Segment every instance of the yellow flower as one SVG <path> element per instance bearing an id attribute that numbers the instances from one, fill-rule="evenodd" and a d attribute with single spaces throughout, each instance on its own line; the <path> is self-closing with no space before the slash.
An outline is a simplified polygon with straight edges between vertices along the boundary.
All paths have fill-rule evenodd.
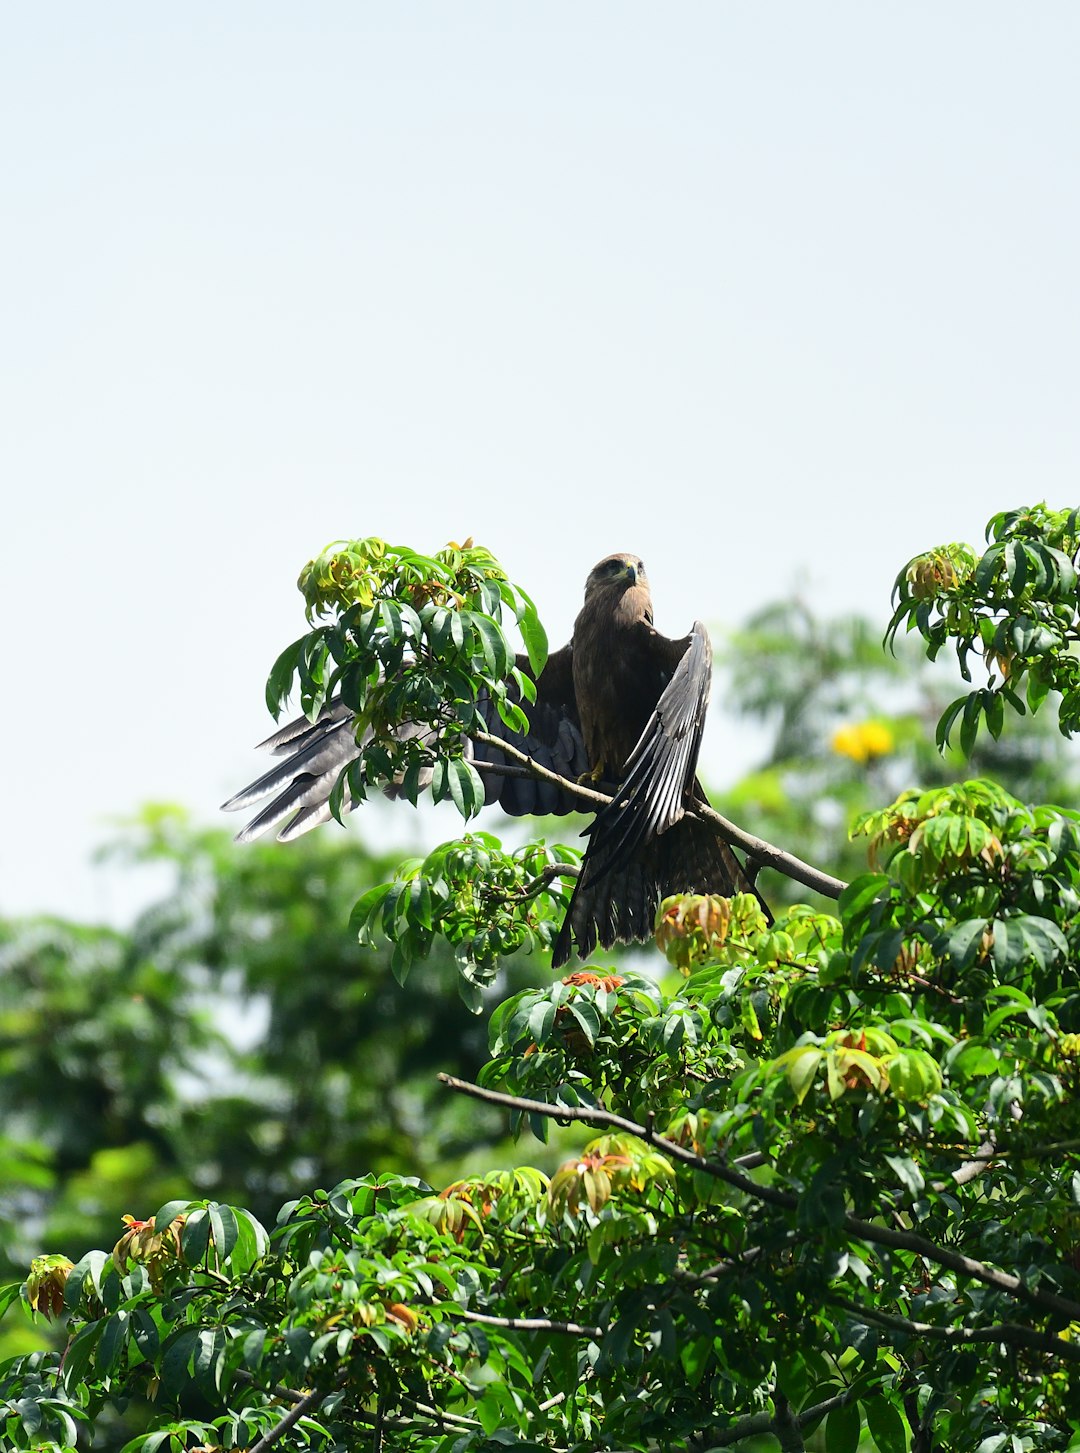
<path id="1" fill-rule="evenodd" d="M 831 741 L 832 748 L 837 754 L 845 756 L 858 763 L 864 763 L 890 753 L 894 747 L 894 738 L 889 728 L 880 721 L 871 720 L 841 727 L 834 734 Z"/>

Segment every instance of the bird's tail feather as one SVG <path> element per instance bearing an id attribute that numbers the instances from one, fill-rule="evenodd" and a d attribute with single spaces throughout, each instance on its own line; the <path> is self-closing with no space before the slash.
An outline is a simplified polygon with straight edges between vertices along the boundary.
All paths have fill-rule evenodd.
<path id="1" fill-rule="evenodd" d="M 768 915 L 768 910 L 736 854 L 709 824 L 688 816 L 680 819 L 668 831 L 643 843 L 612 870 L 604 871 L 606 852 L 602 838 L 592 838 L 553 952 L 552 965 L 557 968 L 566 963 L 574 946 L 582 960 L 598 945 L 606 950 L 616 943 L 642 941 L 652 935 L 657 907 L 664 898 L 681 892 L 714 893 L 730 896 L 739 892 L 754 892 Z"/>

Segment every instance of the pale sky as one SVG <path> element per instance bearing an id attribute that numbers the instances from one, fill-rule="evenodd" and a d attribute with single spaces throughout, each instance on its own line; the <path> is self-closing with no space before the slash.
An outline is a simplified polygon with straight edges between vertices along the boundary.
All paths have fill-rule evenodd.
<path id="1" fill-rule="evenodd" d="M 151 798 L 182 801 L 203 821 L 261 766 L 249 747 L 270 729 L 261 694 L 271 659 L 304 628 L 294 577 L 306 559 L 335 537 L 377 534 L 427 550 L 472 533 L 533 593 L 556 645 L 568 634 L 589 566 L 615 549 L 640 552 L 650 569 L 659 627 L 680 635 L 698 615 L 719 631 L 804 578 L 825 610 L 857 609 L 886 622 L 890 581 L 910 554 L 945 539 L 977 539 L 991 511 L 1034 500 L 1076 504 L 1080 435 L 1080 9 L 1074 3 L 589 3 L 415 3 L 45 4 L 6 7 L 0 51 L 2 612 L 8 684 L 2 725 L 6 818 L 0 848 L 0 911 L 116 916 L 124 895 L 85 865 L 108 820 Z M 702 760 L 712 782 L 729 779 L 754 749 L 714 707 Z"/>

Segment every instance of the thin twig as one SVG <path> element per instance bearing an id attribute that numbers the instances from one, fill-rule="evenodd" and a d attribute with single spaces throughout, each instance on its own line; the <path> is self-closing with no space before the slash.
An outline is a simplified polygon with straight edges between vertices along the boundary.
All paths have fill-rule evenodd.
<path id="1" fill-rule="evenodd" d="M 442 1409 L 438 1409 L 415 1399 L 402 1397 L 402 1401 L 410 1406 L 422 1415 L 444 1425 L 448 1424 L 455 1427 L 476 1429 L 482 1426 L 479 1420 L 471 1418 Z"/>
<path id="2" fill-rule="evenodd" d="M 714 1264 L 697 1273 L 675 1273 L 674 1278 L 680 1285 L 690 1288 L 710 1284 L 731 1273 L 745 1269 L 762 1255 L 762 1247 L 752 1247 L 736 1256 Z"/>
<path id="3" fill-rule="evenodd" d="M 454 1090 L 519 1113 L 538 1114 L 561 1121 L 609 1125 L 655 1146 L 668 1156 L 717 1179 L 753 1199 L 789 1212 L 798 1209 L 798 1196 L 771 1185 L 763 1185 L 719 1162 L 711 1161 L 629 1119 L 598 1107 L 557 1105 L 493 1091 L 440 1072 L 438 1078 Z M 846 1213 L 840 1225 L 863 1242 L 912 1252 L 932 1262 L 1006 1292 L 1030 1304 L 1066 1317 L 1070 1321 L 1080 1320 L 1080 1303 L 1052 1292 L 1027 1286 L 1015 1275 L 1001 1271 L 903 1229 L 891 1228 Z"/>

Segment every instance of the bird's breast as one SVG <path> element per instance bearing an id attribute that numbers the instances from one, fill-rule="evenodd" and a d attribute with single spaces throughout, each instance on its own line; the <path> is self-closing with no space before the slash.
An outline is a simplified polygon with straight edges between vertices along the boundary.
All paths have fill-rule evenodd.
<path id="1" fill-rule="evenodd" d="M 575 694 L 587 754 L 592 770 L 602 764 L 605 777 L 618 778 L 657 702 L 664 685 L 663 675 L 643 645 L 642 633 L 635 629 L 621 629 L 613 622 L 580 622 L 575 628 L 573 667 Z"/>

